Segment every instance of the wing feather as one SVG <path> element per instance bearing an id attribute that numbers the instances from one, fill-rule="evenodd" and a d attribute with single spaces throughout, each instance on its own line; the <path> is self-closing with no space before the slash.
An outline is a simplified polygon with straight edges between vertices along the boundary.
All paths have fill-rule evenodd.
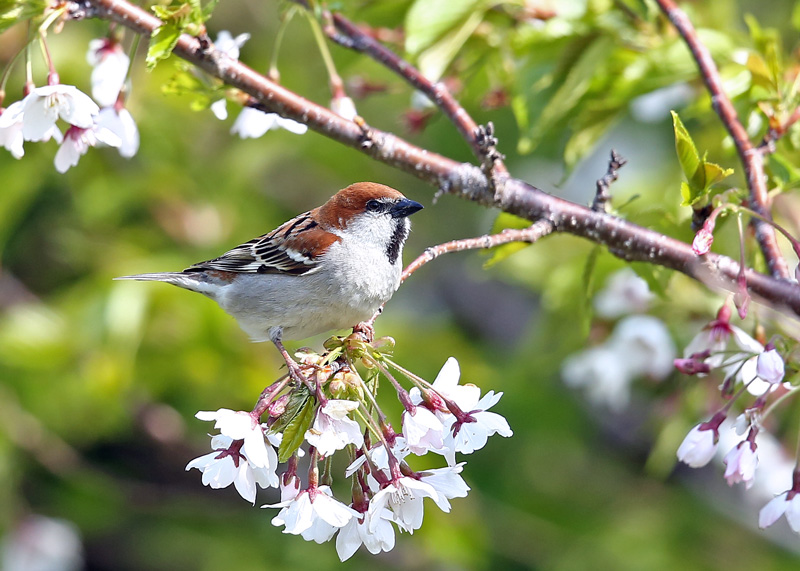
<path id="1" fill-rule="evenodd" d="M 231 271 L 241 273 L 268 273 L 300 275 L 314 271 L 318 266 L 320 256 L 325 252 L 330 245 L 339 240 L 337 236 L 321 228 L 314 219 L 314 211 L 303 214 L 285 223 L 274 231 L 240 245 L 217 258 L 192 265 L 185 272 L 209 270 Z"/>

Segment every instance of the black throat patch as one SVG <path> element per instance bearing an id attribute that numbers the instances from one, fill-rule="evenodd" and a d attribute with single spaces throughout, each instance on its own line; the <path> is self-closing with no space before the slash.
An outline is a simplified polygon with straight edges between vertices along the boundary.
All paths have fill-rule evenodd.
<path id="1" fill-rule="evenodd" d="M 395 264 L 399 256 L 402 246 L 408 235 L 408 224 L 405 218 L 395 219 L 395 229 L 387 246 L 386 253 L 389 262 L 393 265 Z"/>

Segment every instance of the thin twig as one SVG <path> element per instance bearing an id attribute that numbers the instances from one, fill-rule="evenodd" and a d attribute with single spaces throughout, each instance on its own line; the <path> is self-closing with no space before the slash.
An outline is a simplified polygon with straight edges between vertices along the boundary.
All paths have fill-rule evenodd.
<path id="1" fill-rule="evenodd" d="M 371 37 L 366 34 L 355 24 L 339 13 L 332 13 L 331 18 L 333 26 L 326 26 L 326 32 L 331 39 L 342 46 L 365 54 L 394 72 L 416 89 L 425 94 L 449 118 L 472 148 L 475 154 L 482 162 L 486 160 L 486 151 L 479 137 L 480 128 L 463 107 L 456 101 L 443 82 L 432 82 L 416 68 Z M 493 172 L 499 177 L 507 176 L 508 172 L 502 161 L 502 156 L 498 154 L 492 158 Z"/>
<path id="2" fill-rule="evenodd" d="M 554 228 L 552 223 L 546 220 L 541 220 L 524 229 L 506 229 L 496 234 L 451 241 L 434 246 L 428 248 L 405 268 L 401 276 L 401 283 L 405 282 L 411 275 L 425 265 L 443 254 L 476 249 L 487 249 L 513 242 L 523 242 L 532 243 L 553 232 Z M 358 325 L 373 327 L 376 320 L 384 310 L 382 305 L 370 319 Z"/>
<path id="3" fill-rule="evenodd" d="M 532 243 L 553 232 L 554 228 L 552 223 L 546 220 L 541 220 L 524 229 L 506 229 L 496 234 L 451 241 L 434 246 L 428 248 L 404 269 L 401 279 L 401 283 L 424 265 L 432 261 L 443 254 L 476 249 L 487 249 L 513 242 L 521 242 Z"/>
<path id="4" fill-rule="evenodd" d="M 611 198 L 609 191 L 610 185 L 618 179 L 618 170 L 628 162 L 612 148 L 606 174 L 596 182 L 596 194 L 592 206 L 592 210 L 599 212 L 607 212 L 607 205 Z"/>
<path id="5" fill-rule="evenodd" d="M 800 106 L 797 106 L 785 122 L 776 128 L 770 128 L 762 140 L 758 147 L 759 151 L 763 154 L 769 154 L 775 151 L 775 145 L 779 139 L 783 137 L 789 130 L 800 118 Z"/>
<path id="6" fill-rule="evenodd" d="M 745 171 L 752 207 L 763 216 L 771 219 L 769 208 L 770 201 L 767 192 L 762 153 L 754 147 L 748 136 L 745 128 L 742 124 L 730 99 L 723 90 L 721 77 L 708 48 L 701 42 L 695 29 L 688 17 L 672 0 L 656 0 L 661 9 L 674 25 L 689 48 L 700 70 L 700 74 L 711 96 L 712 105 L 732 138 Z M 779 249 L 773 229 L 768 225 L 755 220 L 753 224 L 756 231 L 756 237 L 772 275 L 778 278 L 789 278 L 788 266 Z"/>

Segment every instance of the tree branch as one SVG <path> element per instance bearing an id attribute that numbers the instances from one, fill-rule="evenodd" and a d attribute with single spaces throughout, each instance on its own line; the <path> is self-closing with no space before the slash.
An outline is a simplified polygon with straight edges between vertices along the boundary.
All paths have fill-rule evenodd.
<path id="1" fill-rule="evenodd" d="M 682 272 L 711 286 L 737 291 L 738 263 L 727 257 L 709 254 L 698 258 L 687 244 L 629 222 L 550 195 L 519 179 L 509 178 L 501 181 L 495 192 L 483 171 L 477 166 L 459 162 L 415 146 L 392 134 L 356 124 L 274 83 L 245 65 L 216 50 L 212 44 L 205 45 L 196 38 L 184 34 L 179 39 L 173 53 L 228 84 L 252 96 L 268 110 L 306 124 L 313 130 L 384 163 L 411 174 L 443 191 L 486 206 L 495 207 L 534 222 L 545 219 L 556 232 L 566 232 L 606 246 L 613 255 L 629 261 L 644 261 Z M 113 20 L 140 34 L 149 35 L 162 24 L 159 19 L 124 0 L 83 0 L 87 15 Z M 800 286 L 747 269 L 747 281 L 751 294 L 781 310 L 786 308 L 800 316 Z"/>
<path id="2" fill-rule="evenodd" d="M 700 40 L 694 27 L 686 14 L 676 6 L 673 0 L 656 0 L 661 9 L 674 25 L 689 48 L 700 70 L 700 74 L 711 96 L 713 107 L 733 140 L 745 171 L 747 186 L 750 193 L 751 207 L 765 218 L 771 220 L 763 159 L 763 155 L 751 142 L 739 118 L 731 101 L 723 90 L 721 78 L 709 50 Z M 758 220 L 752 220 L 757 240 L 767 263 L 771 274 L 778 278 L 788 278 L 790 273 L 778 246 L 774 229 L 768 224 Z"/>
<path id="3" fill-rule="evenodd" d="M 404 269 L 401 279 L 402 283 L 424 265 L 434 260 L 442 254 L 477 249 L 487 249 L 513 242 L 521 242 L 534 243 L 543 237 L 551 234 L 554 229 L 552 223 L 546 220 L 540 220 L 527 228 L 521 229 L 506 229 L 497 234 L 457 240 L 444 243 L 428 248 Z"/>
<path id="4" fill-rule="evenodd" d="M 486 161 L 486 150 L 479 136 L 480 130 L 477 124 L 466 111 L 453 97 L 443 82 L 432 82 L 413 66 L 366 34 L 357 26 L 338 12 L 331 15 L 333 27 L 326 27 L 326 32 L 333 41 L 345 47 L 367 55 L 394 72 L 413 87 L 426 95 L 448 117 L 471 147 L 476 157 L 482 161 Z M 494 158 L 492 167 L 494 176 L 507 176 L 508 172 L 501 159 Z"/>
<path id="5" fill-rule="evenodd" d="M 618 170 L 626 164 L 627 160 L 612 149 L 610 155 L 607 171 L 605 175 L 596 181 L 596 194 L 592 206 L 592 210 L 600 212 L 607 212 L 607 205 L 611 197 L 609 190 L 611 184 L 617 180 L 618 176 Z"/>

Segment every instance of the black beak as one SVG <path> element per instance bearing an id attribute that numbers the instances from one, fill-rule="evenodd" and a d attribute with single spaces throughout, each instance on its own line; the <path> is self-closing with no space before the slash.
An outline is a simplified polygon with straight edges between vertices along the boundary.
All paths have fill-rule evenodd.
<path id="1" fill-rule="evenodd" d="M 394 218 L 407 217 L 422 209 L 423 207 L 420 203 L 406 198 L 403 198 L 389 209 L 389 214 Z"/>

